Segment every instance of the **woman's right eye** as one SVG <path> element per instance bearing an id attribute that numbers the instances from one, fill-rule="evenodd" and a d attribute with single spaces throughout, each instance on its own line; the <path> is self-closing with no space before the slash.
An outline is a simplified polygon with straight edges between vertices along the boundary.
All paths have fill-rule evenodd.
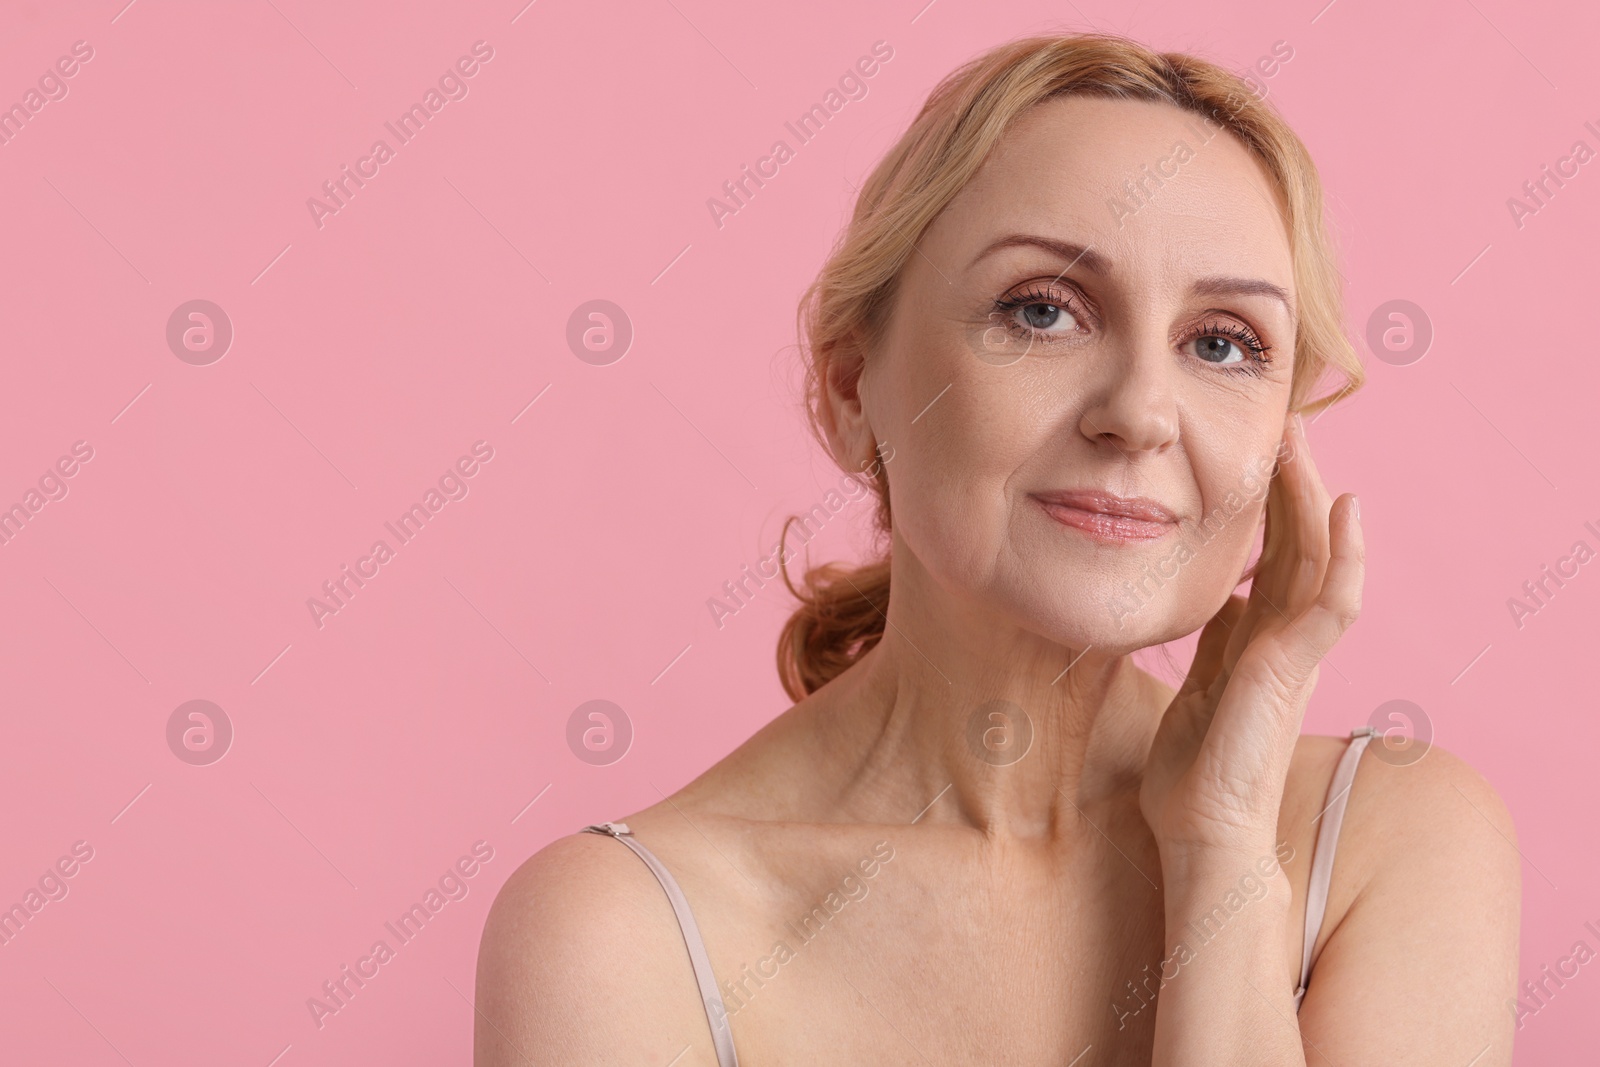
<path id="1" fill-rule="evenodd" d="M 1038 340 L 1048 343 L 1063 340 L 1082 331 L 1082 326 L 1067 297 L 1053 290 L 1048 291 L 1035 289 L 1012 297 L 1006 297 L 996 301 L 991 319 L 1012 335 L 1031 341 Z"/>
<path id="2" fill-rule="evenodd" d="M 1017 308 L 1013 314 L 1020 317 L 1021 324 L 1040 331 L 1048 331 L 1064 319 L 1074 326 L 1077 324 L 1066 310 L 1056 305 L 1044 303 L 1029 303 Z"/>

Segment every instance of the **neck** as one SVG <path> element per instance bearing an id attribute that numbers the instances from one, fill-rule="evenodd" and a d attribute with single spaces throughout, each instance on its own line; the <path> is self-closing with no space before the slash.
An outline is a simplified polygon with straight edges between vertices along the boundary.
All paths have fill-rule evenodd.
<path id="1" fill-rule="evenodd" d="M 1135 798 L 1150 744 L 1172 690 L 1134 665 L 1129 655 L 1065 646 L 1009 625 L 988 612 L 938 596 L 937 608 L 897 587 L 882 640 L 831 685 L 829 748 L 850 754 L 841 803 L 859 819 L 888 822 L 946 823 L 976 827 L 989 835 L 1056 836 L 1062 826 L 1082 825 L 1081 814 L 1107 800 Z"/>

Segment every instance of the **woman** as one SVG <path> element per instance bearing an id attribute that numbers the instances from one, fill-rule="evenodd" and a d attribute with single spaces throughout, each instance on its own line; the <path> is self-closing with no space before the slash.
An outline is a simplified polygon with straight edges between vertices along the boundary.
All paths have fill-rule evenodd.
<path id="1" fill-rule="evenodd" d="M 1511 820 L 1492 788 L 1446 751 L 1393 753 L 1382 739 L 1298 736 L 1304 710 L 1331 647 L 1358 615 L 1364 553 L 1355 495 L 1330 500 L 1310 460 L 1301 415 L 1327 406 L 1326 371 L 1357 387 L 1363 372 L 1345 335 L 1316 172 L 1301 142 L 1238 78 L 1209 63 L 1103 35 L 1037 37 L 999 46 L 949 76 L 863 187 L 849 228 L 801 306 L 813 427 L 838 463 L 870 477 L 888 550 L 864 568 L 814 568 L 779 645 L 779 670 L 796 704 L 709 771 L 654 807 L 551 843 L 505 884 L 486 923 L 478 970 L 477 1064 L 1242 1064 L 1510 1064 L 1520 884 Z M 1192 670 L 1176 691 L 1133 665 L 1130 653 L 1202 630 Z M 1335 675 L 1333 700 L 1354 703 L 1349 679 Z"/>

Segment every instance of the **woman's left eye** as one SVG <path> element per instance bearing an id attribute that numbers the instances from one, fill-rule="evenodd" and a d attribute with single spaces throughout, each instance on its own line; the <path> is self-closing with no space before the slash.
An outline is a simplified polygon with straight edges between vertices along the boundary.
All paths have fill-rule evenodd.
<path id="1" fill-rule="evenodd" d="M 1231 371 L 1258 373 L 1271 362 L 1270 347 L 1261 342 L 1252 331 L 1238 324 L 1227 322 L 1213 322 L 1201 327 L 1191 335 L 1186 343 L 1195 345 L 1195 354 L 1201 361 L 1227 368 Z"/>
<path id="2" fill-rule="evenodd" d="M 1243 347 L 1238 343 L 1228 338 L 1215 335 L 1199 337 L 1194 342 L 1197 346 L 1196 354 L 1204 361 L 1219 364 L 1229 364 L 1242 362 L 1246 357 Z"/>

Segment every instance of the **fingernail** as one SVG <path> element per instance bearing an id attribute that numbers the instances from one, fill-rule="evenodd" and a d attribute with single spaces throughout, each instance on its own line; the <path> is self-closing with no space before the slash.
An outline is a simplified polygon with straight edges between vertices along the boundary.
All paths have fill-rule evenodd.
<path id="1" fill-rule="evenodd" d="M 1359 497 L 1352 495 L 1352 512 L 1355 519 L 1359 521 L 1360 519 L 1360 506 Z"/>

